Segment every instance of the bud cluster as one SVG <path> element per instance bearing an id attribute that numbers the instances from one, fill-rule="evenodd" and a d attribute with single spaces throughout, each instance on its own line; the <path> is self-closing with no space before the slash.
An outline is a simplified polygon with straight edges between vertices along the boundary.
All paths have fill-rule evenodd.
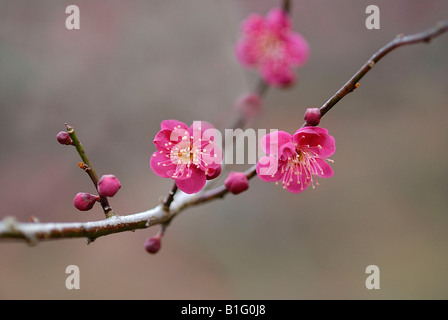
<path id="1" fill-rule="evenodd" d="M 88 173 L 94 183 L 99 195 L 82 192 L 77 193 L 73 200 L 73 203 L 76 208 L 81 211 L 87 211 L 93 208 L 94 204 L 97 202 L 102 202 L 103 208 L 108 206 L 106 197 L 113 197 L 121 187 L 121 184 L 115 175 L 110 174 L 104 175 L 97 181 L 96 175 L 91 167 L 90 163 L 87 158 L 81 144 L 76 136 L 72 127 L 67 124 L 66 123 L 67 131 L 60 131 L 56 137 L 58 142 L 63 145 L 71 145 L 76 147 L 78 152 L 83 160 L 83 162 L 77 163 L 79 167 Z"/>
<path id="2" fill-rule="evenodd" d="M 121 187 L 120 182 L 117 177 L 111 174 L 107 174 L 109 175 L 104 175 L 99 179 L 97 187 L 98 193 L 99 195 L 90 194 L 81 192 L 76 195 L 73 201 L 74 205 L 78 210 L 83 211 L 91 210 L 95 203 L 100 201 L 101 196 L 106 197 L 113 197 L 118 191 Z"/>

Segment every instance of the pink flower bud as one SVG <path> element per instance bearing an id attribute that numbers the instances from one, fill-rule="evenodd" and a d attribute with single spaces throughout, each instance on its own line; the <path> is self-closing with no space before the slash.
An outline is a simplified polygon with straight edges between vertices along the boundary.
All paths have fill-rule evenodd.
<path id="1" fill-rule="evenodd" d="M 253 94 L 248 94 L 241 97 L 236 103 L 235 108 L 239 111 L 243 113 L 245 117 L 253 117 L 261 113 L 263 107 L 262 100 L 258 95 L 251 93 Z"/>
<path id="2" fill-rule="evenodd" d="M 144 244 L 145 250 L 149 253 L 154 254 L 158 252 L 161 246 L 161 234 L 157 234 L 159 235 L 153 236 L 151 237 L 146 240 Z"/>
<path id="3" fill-rule="evenodd" d="M 78 193 L 75 197 L 73 201 L 74 205 L 78 210 L 82 211 L 86 211 L 90 210 L 94 206 L 95 202 L 99 201 L 100 197 L 92 194 L 86 193 Z"/>
<path id="4" fill-rule="evenodd" d="M 114 175 L 110 174 L 108 175 L 104 175 L 99 179 L 98 184 L 97 186 L 99 195 L 107 197 L 113 197 L 118 191 L 121 187 L 120 181 Z"/>
<path id="5" fill-rule="evenodd" d="M 225 181 L 225 185 L 228 190 L 232 193 L 234 194 L 238 194 L 248 189 L 249 187 L 249 182 L 245 174 L 241 172 L 231 172 L 228 177 Z"/>
<path id="6" fill-rule="evenodd" d="M 73 143 L 73 142 L 70 136 L 67 132 L 63 131 L 60 131 L 57 135 L 57 140 L 60 144 L 67 145 L 72 145 Z"/>
<path id="7" fill-rule="evenodd" d="M 304 120 L 305 120 L 307 125 L 310 126 L 317 126 L 320 122 L 321 117 L 321 113 L 319 108 L 308 108 L 305 113 Z"/>

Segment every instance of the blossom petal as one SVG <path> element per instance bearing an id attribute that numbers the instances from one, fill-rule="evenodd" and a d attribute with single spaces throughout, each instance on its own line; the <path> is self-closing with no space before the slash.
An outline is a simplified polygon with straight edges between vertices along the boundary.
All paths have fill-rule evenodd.
<path id="1" fill-rule="evenodd" d="M 266 154 L 277 155 L 278 155 L 280 147 L 286 143 L 291 142 L 292 138 L 291 134 L 288 133 L 284 131 L 275 131 L 269 133 L 263 137 L 260 141 L 260 145 L 262 149 Z"/>
<path id="2" fill-rule="evenodd" d="M 258 176 L 261 180 L 270 182 L 271 181 L 277 181 L 279 180 L 281 176 L 281 172 L 279 169 L 278 159 L 276 157 L 270 156 L 263 156 L 257 163 L 256 167 L 256 171 Z"/>
<path id="3" fill-rule="evenodd" d="M 217 129 L 210 123 L 206 121 L 194 121 L 192 125 L 190 126 L 188 130 L 191 136 L 195 138 L 201 138 L 202 140 L 202 135 L 206 132 L 208 133 L 207 136 L 215 136 L 216 134 Z"/>
<path id="4" fill-rule="evenodd" d="M 335 140 L 333 136 L 329 135 L 320 135 L 318 142 L 318 148 L 314 151 L 321 157 L 328 157 L 334 154 L 336 149 L 335 146 Z"/>
<path id="5" fill-rule="evenodd" d="M 154 173 L 159 176 L 165 178 L 171 178 L 171 176 L 169 172 L 174 170 L 176 166 L 176 165 L 172 163 L 170 159 L 166 156 L 170 154 L 169 153 L 157 151 L 152 154 L 150 161 L 150 166 Z"/>
<path id="6" fill-rule="evenodd" d="M 279 147 L 279 156 L 278 154 L 279 159 L 285 161 L 290 157 L 295 154 L 296 154 L 296 147 L 294 143 L 292 142 L 287 142 Z"/>
<path id="7" fill-rule="evenodd" d="M 307 62 L 309 57 L 310 51 L 309 45 L 307 41 L 304 37 L 297 33 L 291 33 L 286 40 L 285 48 L 287 52 L 290 63 L 296 66 L 303 66 Z"/>
<path id="8" fill-rule="evenodd" d="M 302 192 L 307 189 L 309 185 L 311 180 L 306 178 L 306 175 L 302 174 L 300 175 L 293 175 L 292 177 L 292 181 L 289 182 L 289 185 L 286 186 L 286 190 L 293 193 L 298 193 Z"/>
<path id="9" fill-rule="evenodd" d="M 223 167 L 219 166 L 215 168 L 213 168 L 209 167 L 207 171 L 206 179 L 209 180 L 215 179 L 217 177 L 221 174 L 222 168 Z"/>
<path id="10" fill-rule="evenodd" d="M 200 158 L 199 164 L 202 170 L 212 169 L 216 169 L 221 166 L 222 162 L 222 153 L 221 149 L 216 146 L 215 144 L 211 143 L 207 143 L 203 149 L 200 155 L 199 154 Z"/>
<path id="11" fill-rule="evenodd" d="M 262 16 L 258 14 L 252 13 L 241 23 L 241 31 L 246 35 L 255 32 L 263 32 L 266 26 L 265 18 Z"/>
<path id="12" fill-rule="evenodd" d="M 183 136 L 187 136 L 189 139 L 189 135 L 188 131 L 182 128 L 177 128 L 173 130 L 167 129 L 160 130 L 156 135 L 153 141 L 154 144 L 159 151 L 163 150 L 167 150 L 169 152 L 170 149 L 175 145 L 181 141 Z"/>
<path id="13" fill-rule="evenodd" d="M 313 151 L 317 155 L 321 157 L 327 157 L 332 155 L 335 151 L 335 141 L 334 137 L 328 134 L 328 130 L 324 128 L 316 127 L 305 127 L 296 131 L 292 139 L 297 144 L 299 148 L 305 148 Z"/>
<path id="14" fill-rule="evenodd" d="M 244 66 L 249 67 L 257 65 L 259 60 L 260 54 L 257 43 L 254 39 L 250 38 L 244 38 L 237 42 L 235 49 L 235 54 L 239 62 Z"/>
<path id="15" fill-rule="evenodd" d="M 182 128 L 188 130 L 188 126 L 184 123 L 180 121 L 172 119 L 168 119 L 170 120 L 163 120 L 161 123 L 161 129 L 163 130 L 165 129 L 173 131 L 175 128 Z"/>
<path id="16" fill-rule="evenodd" d="M 295 134 L 302 133 L 313 133 L 324 134 L 328 134 L 328 130 L 322 127 L 312 126 L 306 126 L 297 130 Z"/>
<path id="17" fill-rule="evenodd" d="M 332 177 L 334 174 L 334 172 L 330 165 L 322 159 L 318 158 L 316 158 L 316 161 L 319 165 L 322 170 L 322 172 L 318 172 L 318 175 L 319 177 L 328 178 Z"/>
<path id="18" fill-rule="evenodd" d="M 287 87 L 292 85 L 296 81 L 297 77 L 294 71 L 286 61 L 274 61 L 268 60 L 261 65 L 259 69 L 261 75 L 264 81 L 265 81 L 270 85 L 278 87 Z"/>
<path id="19" fill-rule="evenodd" d="M 206 181 L 206 177 L 205 172 L 197 168 L 192 168 L 190 172 L 191 176 L 189 178 L 183 179 L 175 179 L 176 184 L 179 189 L 184 192 L 188 194 L 191 194 L 196 193 L 202 190 L 202 189 L 205 185 Z"/>
<path id="20" fill-rule="evenodd" d="M 291 20 L 288 15 L 283 9 L 277 8 L 272 8 L 268 13 L 266 17 L 266 21 L 268 25 L 270 30 L 280 36 L 284 33 L 288 32 L 292 28 L 292 24 Z"/>

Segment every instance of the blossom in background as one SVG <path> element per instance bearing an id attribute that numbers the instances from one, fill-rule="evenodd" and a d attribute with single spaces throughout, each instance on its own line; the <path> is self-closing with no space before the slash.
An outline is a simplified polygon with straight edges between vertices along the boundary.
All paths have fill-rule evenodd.
<path id="1" fill-rule="evenodd" d="M 263 80 L 270 85 L 275 86 L 283 87 L 291 85 L 295 81 L 296 77 L 293 68 L 304 65 L 308 59 L 309 53 L 309 46 L 305 38 L 293 31 L 292 22 L 287 13 L 283 10 L 279 8 L 274 8 L 264 17 L 257 14 L 252 14 L 243 21 L 241 27 L 242 36 L 236 44 L 236 55 L 239 62 L 245 66 L 253 68 L 257 68 Z"/>
<path id="2" fill-rule="evenodd" d="M 299 129 L 292 135 L 283 131 L 279 131 L 268 134 L 261 139 L 261 146 L 263 150 L 267 155 L 261 158 L 256 166 L 257 174 L 259 178 L 265 181 L 280 181 L 284 189 L 294 193 L 303 192 L 310 184 L 314 187 L 317 184 L 316 177 L 328 178 L 333 176 L 333 171 L 327 161 L 333 161 L 327 158 L 335 152 L 335 139 L 329 134 L 327 129 L 307 126 Z"/>
<path id="3" fill-rule="evenodd" d="M 243 96 L 238 99 L 235 105 L 235 110 L 242 115 L 247 119 L 252 118 L 260 114 L 263 108 L 263 103 L 262 99 L 259 95 L 254 93 L 250 93 Z"/>
<path id="4" fill-rule="evenodd" d="M 220 148 L 214 143 L 216 129 L 209 123 L 202 121 L 196 121 L 189 127 L 185 124 L 176 120 L 164 120 L 161 124 L 161 129 L 156 135 L 153 142 L 158 150 L 152 154 L 150 162 L 151 168 L 158 176 L 175 180 L 177 187 L 184 192 L 190 194 L 198 192 L 203 188 L 207 180 L 217 177 L 221 171 L 221 163 L 222 157 Z"/>

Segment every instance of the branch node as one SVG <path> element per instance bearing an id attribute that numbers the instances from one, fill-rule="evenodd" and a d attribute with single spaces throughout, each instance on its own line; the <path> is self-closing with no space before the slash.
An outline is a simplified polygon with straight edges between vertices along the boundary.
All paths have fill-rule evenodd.
<path id="1" fill-rule="evenodd" d="M 37 239 L 34 235 L 30 235 L 23 232 L 20 232 L 17 228 L 17 220 L 16 218 L 11 216 L 6 216 L 8 217 L 4 217 L 2 221 L 8 233 L 21 235 L 28 245 L 33 246 L 37 245 Z"/>
<path id="2" fill-rule="evenodd" d="M 145 227 L 150 227 L 151 226 L 151 222 L 155 219 L 152 218 L 149 218 L 145 224 Z"/>
<path id="3" fill-rule="evenodd" d="M 5 226 L 8 231 L 8 232 L 12 233 L 16 233 L 17 231 L 15 227 L 15 226 L 17 222 L 16 218 L 11 216 L 7 216 L 3 218 L 3 222 Z"/>
<path id="4" fill-rule="evenodd" d="M 78 167 L 82 170 L 86 172 L 89 170 L 90 170 L 90 168 L 87 164 L 83 162 L 79 162 L 78 165 Z"/>
<path id="5" fill-rule="evenodd" d="M 96 238 L 90 237 L 86 237 L 85 240 L 86 240 L 86 244 L 88 245 L 96 240 Z"/>
<path id="6" fill-rule="evenodd" d="M 24 235 L 25 240 L 28 245 L 31 246 L 36 246 L 38 243 L 38 241 L 36 237 L 27 235 Z"/>
<path id="7" fill-rule="evenodd" d="M 174 195 L 175 195 L 178 189 L 178 188 L 175 182 L 174 184 L 168 195 L 164 201 L 162 201 L 164 211 L 168 213 L 170 212 L 170 206 L 174 199 Z"/>
<path id="8" fill-rule="evenodd" d="M 39 223 L 40 221 L 41 220 L 37 217 L 32 215 L 31 217 L 30 215 L 29 222 L 35 223 Z"/>

